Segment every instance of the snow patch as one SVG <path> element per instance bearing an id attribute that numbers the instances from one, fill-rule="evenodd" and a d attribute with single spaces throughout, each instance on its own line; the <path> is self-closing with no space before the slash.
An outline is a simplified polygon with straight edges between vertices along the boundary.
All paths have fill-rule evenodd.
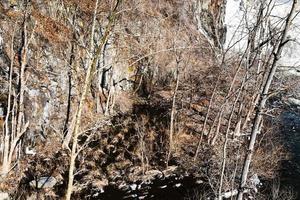
<path id="1" fill-rule="evenodd" d="M 183 184 L 180 183 L 178 183 L 174 185 L 176 186 L 174 187 L 179 187 Z"/>
<path id="2" fill-rule="evenodd" d="M 130 187 L 132 191 L 133 189 L 133 191 L 137 189 L 137 184 L 131 184 Z"/>

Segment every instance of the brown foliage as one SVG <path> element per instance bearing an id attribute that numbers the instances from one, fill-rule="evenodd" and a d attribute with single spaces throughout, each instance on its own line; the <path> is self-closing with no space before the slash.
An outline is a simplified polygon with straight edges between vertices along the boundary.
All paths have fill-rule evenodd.
<path id="1" fill-rule="evenodd" d="M 63 24 L 58 21 L 56 21 L 51 18 L 47 16 L 42 15 L 42 14 L 35 10 L 32 13 L 32 15 L 35 19 L 37 23 L 37 33 L 41 34 L 49 43 L 53 44 L 62 43 L 67 43 L 69 39 L 70 41 L 71 36 L 71 32 L 70 29 Z"/>

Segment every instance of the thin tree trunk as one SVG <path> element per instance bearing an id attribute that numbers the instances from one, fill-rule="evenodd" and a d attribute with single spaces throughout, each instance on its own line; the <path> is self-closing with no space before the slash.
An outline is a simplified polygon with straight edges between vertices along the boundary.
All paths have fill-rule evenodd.
<path id="1" fill-rule="evenodd" d="M 67 106 L 67 110 L 66 117 L 63 130 L 63 135 L 64 137 L 67 136 L 68 132 L 68 127 L 70 119 L 71 105 L 71 100 L 72 94 L 71 96 L 72 90 L 72 69 L 75 58 L 75 45 L 73 41 L 72 40 L 70 56 L 69 60 L 68 79 L 68 93 Z M 75 22 L 75 15 L 74 13 L 73 20 L 73 26 Z M 75 40 L 75 32 L 73 35 L 73 39 Z"/>
<path id="2" fill-rule="evenodd" d="M 248 148 L 248 152 L 246 156 L 243 168 L 240 185 L 238 197 L 238 200 L 242 200 L 243 198 L 243 191 L 246 185 L 248 173 L 254 150 L 254 146 L 256 141 L 256 137 L 258 133 L 259 135 L 259 130 L 262 118 L 262 114 L 266 104 L 268 97 L 268 93 L 274 76 L 277 68 L 277 63 L 280 57 L 285 43 L 286 43 L 287 33 L 290 27 L 291 23 L 292 22 L 294 13 L 298 3 L 298 0 L 294 0 L 292 6 L 291 10 L 287 17 L 286 22 L 281 38 L 278 48 L 276 52 L 274 52 L 274 59 L 269 73 L 265 84 L 263 89 L 261 98 L 258 104 L 258 107 L 254 121 L 253 127 L 251 133 L 251 137 L 250 142 Z"/>
<path id="3" fill-rule="evenodd" d="M 219 189 L 219 200 L 222 200 L 222 190 L 224 177 L 226 164 L 227 152 L 227 148 L 229 133 L 231 125 L 231 123 L 234 113 L 236 107 L 236 103 L 237 104 L 245 85 L 246 78 L 248 74 L 248 72 L 246 72 L 243 78 L 243 81 L 240 86 L 239 91 L 235 100 L 232 106 L 231 112 L 229 117 L 226 131 L 224 144 L 223 147 L 223 155 L 222 164 L 221 175 Z"/>
<path id="4" fill-rule="evenodd" d="M 22 33 L 23 45 L 21 51 L 20 60 L 19 83 L 19 100 L 17 104 L 18 106 L 18 110 L 15 123 L 12 124 L 16 126 L 16 132 L 13 131 L 12 130 L 10 135 L 4 139 L 9 139 L 9 145 L 4 148 L 9 148 L 4 150 L 6 151 L 5 155 L 4 162 L 2 165 L 2 175 L 5 175 L 4 176 L 9 172 L 11 163 L 13 158 L 14 152 L 18 142 L 23 134 L 24 134 L 29 124 L 28 121 L 25 125 L 24 122 L 24 102 L 25 80 L 25 70 L 27 63 L 27 53 L 30 42 L 33 38 L 35 30 L 35 24 L 30 37 L 28 39 L 27 24 L 28 12 L 26 9 L 24 14 L 23 29 L 23 35 Z M 11 88 L 11 82 L 10 85 L 10 92 L 12 91 Z M 9 94 L 9 102 L 10 100 L 11 94 Z M 11 62 L 13 62 L 13 57 Z M 10 79 L 12 78 L 11 76 Z M 14 126 L 12 129 L 13 130 Z"/>
<path id="5" fill-rule="evenodd" d="M 107 116 L 109 116 L 110 112 L 110 105 L 113 104 L 113 100 L 112 100 L 114 97 L 113 98 L 114 94 L 114 88 L 115 90 L 114 86 L 115 88 L 113 81 L 113 73 L 111 76 L 111 80 L 109 86 L 109 91 L 108 96 L 106 102 L 104 115 Z M 112 70 L 113 72 L 113 69 Z"/>
<path id="6" fill-rule="evenodd" d="M 15 29 L 14 27 L 11 43 L 11 49 L 10 47 L 11 53 L 10 51 L 11 56 L 10 61 L 11 59 L 9 74 L 9 85 L 8 89 L 9 93 L 8 92 L 7 108 L 7 112 L 6 114 L 4 126 L 5 126 L 4 146 L 3 155 L 2 165 L 2 169 L 1 174 L 7 174 L 9 170 L 9 165 L 8 161 L 9 151 L 10 143 L 9 145 L 10 137 L 11 133 L 12 133 L 9 129 L 9 119 L 11 108 L 12 87 L 12 78 L 14 61 L 14 57 L 15 55 L 13 47 L 15 33 Z"/>
<path id="7" fill-rule="evenodd" d="M 242 66 L 242 62 L 245 55 L 249 53 L 249 41 L 247 47 L 247 48 L 245 51 L 245 52 L 242 57 L 241 61 L 240 61 L 236 70 L 234 76 L 232 80 L 228 91 L 224 100 L 224 101 L 220 107 L 220 110 L 217 116 L 218 116 L 218 120 L 216 132 L 212 139 L 208 142 L 213 146 L 214 145 L 219 134 L 219 129 L 220 127 L 224 109 L 227 104 L 229 99 L 232 94 L 232 91 L 234 87 L 234 83 L 235 83 L 238 76 L 238 74 Z M 211 135 L 211 133 L 213 126 L 208 134 Z M 223 57 L 222 66 L 224 63 L 224 59 Z M 216 121 L 216 118 L 215 119 Z"/>
<path id="8" fill-rule="evenodd" d="M 68 80 L 68 91 L 67 108 L 66 117 L 64 125 L 63 131 L 64 137 L 68 132 L 68 126 L 70 118 L 71 106 L 71 100 L 72 94 L 71 96 L 72 90 L 72 69 L 74 57 L 74 44 L 72 44 L 71 50 L 71 54 L 69 63 Z"/>
<path id="9" fill-rule="evenodd" d="M 179 83 L 179 62 L 180 62 L 177 58 L 176 75 L 176 83 L 172 99 L 171 117 L 170 121 L 169 138 L 169 149 L 167 157 L 167 165 L 168 167 L 169 160 L 171 156 L 174 146 L 174 139 L 173 141 L 174 133 L 174 123 L 176 111 L 176 97 L 178 89 Z"/>
<path id="10" fill-rule="evenodd" d="M 210 99 L 208 108 L 205 118 L 203 126 L 201 130 L 201 134 L 200 139 L 198 143 L 194 158 L 194 163 L 197 160 L 198 154 L 199 153 L 202 142 L 202 141 L 206 127 L 206 126 L 209 116 L 212 105 L 212 104 L 214 97 L 215 93 L 216 95 L 216 91 L 219 81 L 221 75 L 219 75 L 215 85 L 213 91 L 212 95 Z"/>
<path id="11" fill-rule="evenodd" d="M 106 30 L 101 40 L 94 57 L 91 63 L 88 67 L 84 84 L 84 87 L 82 92 L 80 101 L 79 106 L 76 113 L 74 131 L 70 130 L 74 133 L 70 134 L 73 135 L 72 150 L 71 149 L 70 163 L 68 179 L 68 183 L 66 195 L 66 200 L 70 200 L 73 189 L 74 173 L 75 166 L 75 162 L 77 155 L 77 150 L 76 152 L 78 141 L 79 131 L 80 127 L 82 112 L 85 102 L 88 90 L 92 80 L 94 73 L 93 73 L 96 67 L 98 59 L 103 49 L 103 47 L 107 40 L 112 30 L 115 21 L 117 9 L 122 0 L 118 0 L 110 16 L 109 17 L 109 22 L 107 26 Z M 97 9 L 97 7 L 94 8 Z"/>
<path id="12" fill-rule="evenodd" d="M 16 131 L 17 135 L 19 135 L 21 131 L 22 123 L 24 112 L 24 99 L 25 73 L 25 68 L 27 64 L 27 22 L 26 24 L 27 17 L 27 13 L 26 13 L 24 18 L 23 31 L 23 46 L 21 52 L 21 56 L 20 65 L 21 63 L 19 78 L 19 97 L 17 122 L 17 126 Z"/>
<path id="13" fill-rule="evenodd" d="M 238 167 L 240 154 L 240 144 L 237 151 L 236 158 L 237 160 L 236 161 L 235 168 L 232 176 L 231 191 L 232 191 L 234 190 L 235 180 L 236 175 Z M 233 200 L 233 196 L 231 196 L 230 200 Z"/>

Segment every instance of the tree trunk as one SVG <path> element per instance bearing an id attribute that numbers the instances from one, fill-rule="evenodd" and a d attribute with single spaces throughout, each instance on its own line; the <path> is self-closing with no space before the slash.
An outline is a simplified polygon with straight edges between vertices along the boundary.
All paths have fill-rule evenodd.
<path id="1" fill-rule="evenodd" d="M 17 127 L 12 126 L 12 130 L 10 132 L 8 128 L 8 123 L 10 110 L 11 94 L 12 90 L 11 87 L 12 75 L 13 61 L 14 59 L 12 56 L 10 69 L 9 86 L 9 94 L 8 101 L 9 107 L 7 116 L 5 121 L 6 125 L 5 133 L 4 154 L 2 166 L 2 175 L 5 176 L 9 172 L 15 149 L 19 140 L 26 130 L 29 124 L 28 122 L 24 125 L 24 102 L 25 80 L 25 70 L 27 63 L 27 53 L 29 44 L 33 37 L 35 29 L 35 25 L 30 37 L 28 39 L 27 24 L 28 12 L 25 7 L 24 15 L 23 28 L 22 38 L 23 40 L 20 58 L 19 84 L 19 100 L 17 104 L 18 106 L 17 115 L 15 123 L 11 123 Z M 12 50 L 13 52 L 13 49 L 11 46 Z M 14 132 L 14 128 L 16 128 Z"/>
<path id="2" fill-rule="evenodd" d="M 248 148 L 248 152 L 246 156 L 243 168 L 240 185 L 238 197 L 238 200 L 242 200 L 243 198 L 243 191 L 246 186 L 247 179 L 248 173 L 254 150 L 254 147 L 256 140 L 257 133 L 258 135 L 260 131 L 260 126 L 262 118 L 262 115 L 265 108 L 268 97 L 268 93 L 274 76 L 277 68 L 277 61 L 278 61 L 280 57 L 285 43 L 286 43 L 287 33 L 290 27 L 291 23 L 293 19 L 293 15 L 297 6 L 298 2 L 298 0 L 294 0 L 292 6 L 291 10 L 287 17 L 285 26 L 283 31 L 279 45 L 276 52 L 274 52 L 274 59 L 269 73 L 267 79 L 263 88 L 262 94 L 258 103 L 258 107 L 254 121 L 253 127 L 251 133 L 251 137 L 250 142 Z"/>
<path id="3" fill-rule="evenodd" d="M 176 83 L 172 99 L 171 117 L 170 122 L 169 139 L 169 150 L 167 158 L 167 166 L 173 150 L 174 144 L 174 139 L 173 141 L 174 133 L 174 123 L 176 111 L 176 97 L 179 84 L 179 62 L 180 62 L 177 58 L 176 73 Z"/>
<path id="4" fill-rule="evenodd" d="M 86 76 L 83 89 L 80 101 L 76 114 L 74 122 L 75 122 L 74 132 L 72 128 L 71 131 L 71 135 L 73 135 L 72 149 L 70 159 L 69 175 L 68 176 L 69 180 L 68 181 L 68 185 L 66 195 L 66 200 L 70 200 L 73 188 L 74 174 L 75 165 L 75 161 L 77 156 L 77 150 L 76 152 L 78 141 L 80 125 L 83 107 L 84 106 L 88 90 L 92 80 L 97 63 L 99 57 L 103 49 L 103 47 L 107 40 L 112 30 L 116 16 L 116 11 L 118 7 L 122 0 L 118 0 L 109 18 L 109 22 L 108 24 L 105 32 L 96 51 L 95 55 L 92 60 L 92 61 L 88 67 Z M 94 8 L 97 9 L 97 7 Z"/>
<path id="5" fill-rule="evenodd" d="M 5 129 L 2 130 L 5 131 L 4 138 L 4 145 L 3 156 L 1 174 L 3 174 L 4 175 L 8 173 L 10 167 L 8 161 L 9 151 L 10 143 L 9 145 L 10 137 L 12 131 L 10 131 L 8 122 L 10 114 L 11 109 L 12 85 L 12 78 L 14 61 L 14 57 L 15 55 L 13 47 L 14 42 L 15 30 L 14 28 L 11 44 L 10 51 L 11 49 L 10 61 L 11 59 L 9 74 L 9 86 L 8 91 L 9 91 L 7 103 L 7 112 L 5 117 L 5 121 L 4 125 Z"/>
<path id="6" fill-rule="evenodd" d="M 224 22 L 225 24 L 225 16 L 226 0 L 197 0 L 196 5 L 196 19 L 198 22 L 198 28 L 208 39 L 212 41 L 213 45 L 218 48 L 222 48 L 226 38 L 226 28 Z"/>

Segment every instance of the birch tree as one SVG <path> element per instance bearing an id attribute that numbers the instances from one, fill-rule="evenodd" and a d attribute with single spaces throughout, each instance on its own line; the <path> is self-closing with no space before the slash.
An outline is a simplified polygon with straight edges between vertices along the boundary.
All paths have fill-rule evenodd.
<path id="1" fill-rule="evenodd" d="M 18 79 L 18 100 L 16 99 L 16 95 L 14 95 L 13 107 L 11 107 L 13 96 L 14 91 L 12 87 L 12 76 L 14 64 L 14 58 L 15 54 L 13 48 L 14 39 L 15 35 L 15 30 L 14 28 L 11 44 L 11 56 L 10 71 L 8 81 L 8 95 L 7 106 L 8 104 L 7 113 L 5 118 L 4 131 L 4 147 L 2 164 L 1 175 L 6 176 L 11 168 L 11 164 L 13 160 L 14 154 L 19 141 L 26 131 L 29 125 L 29 121 L 25 122 L 24 113 L 24 95 L 26 82 L 25 75 L 25 69 L 28 63 L 28 48 L 34 36 L 35 28 L 35 23 L 32 32 L 28 37 L 28 29 L 27 24 L 29 13 L 29 7 L 27 2 L 25 2 L 25 8 L 23 20 L 22 25 L 23 25 L 22 32 L 22 45 L 20 54 L 19 65 L 20 65 Z M 11 123 L 8 122 L 11 118 Z"/>
<path id="2" fill-rule="evenodd" d="M 282 53 L 283 48 L 287 41 L 287 34 L 289 30 L 298 4 L 298 0 L 293 0 L 292 6 L 290 11 L 286 19 L 284 28 L 277 48 L 273 53 L 274 58 L 269 72 L 266 80 L 258 103 L 254 121 L 251 133 L 250 143 L 249 144 L 247 154 L 245 159 L 241 177 L 239 191 L 237 200 L 243 200 L 243 192 L 246 186 L 248 174 L 254 150 L 257 134 L 260 134 L 260 129 L 261 123 L 266 106 L 267 101 L 269 96 L 269 90 L 271 85 L 278 66 L 278 61 Z"/>

